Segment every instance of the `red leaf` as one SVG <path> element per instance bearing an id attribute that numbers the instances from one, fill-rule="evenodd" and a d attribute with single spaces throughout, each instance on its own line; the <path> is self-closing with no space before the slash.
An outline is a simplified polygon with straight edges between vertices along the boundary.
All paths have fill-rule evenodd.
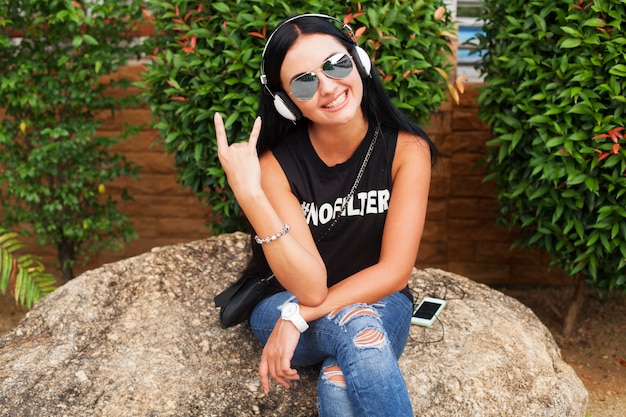
<path id="1" fill-rule="evenodd" d="M 248 31 L 249 35 L 262 39 L 265 39 L 265 37 L 262 33 L 258 32 L 249 32 Z"/>
<path id="2" fill-rule="evenodd" d="M 355 37 L 358 41 L 363 34 L 367 28 L 364 26 L 359 28 L 355 31 Z"/>
<path id="3" fill-rule="evenodd" d="M 356 18 L 365 14 L 365 11 L 360 11 L 356 13 L 350 13 L 345 16 L 343 20 L 343 23 L 347 25 L 352 20 Z"/>
<path id="4" fill-rule="evenodd" d="M 155 21 L 156 19 L 154 16 L 150 15 L 149 11 L 144 7 L 142 7 L 142 15 L 145 20 L 150 21 Z"/>
<path id="5" fill-rule="evenodd" d="M 619 143 L 615 143 L 613 147 L 611 153 L 616 154 L 618 153 L 620 148 L 620 144 Z"/>
<path id="6" fill-rule="evenodd" d="M 616 143 L 617 143 L 618 139 L 622 139 L 623 138 L 623 134 L 620 132 L 625 129 L 623 128 L 625 127 L 617 127 L 615 128 L 608 131 L 610 132 L 608 132 L 612 140 Z"/>

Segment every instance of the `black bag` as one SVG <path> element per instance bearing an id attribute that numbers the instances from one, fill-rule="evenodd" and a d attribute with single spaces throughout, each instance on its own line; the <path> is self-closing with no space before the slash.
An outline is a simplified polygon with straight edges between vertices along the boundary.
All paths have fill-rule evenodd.
<path id="1" fill-rule="evenodd" d="M 269 282 L 274 276 L 264 277 L 260 275 L 244 275 L 234 283 L 221 293 L 214 297 L 214 302 L 216 307 L 220 307 L 219 319 L 222 328 L 228 328 L 241 323 L 248 319 L 253 309 L 265 295 Z"/>

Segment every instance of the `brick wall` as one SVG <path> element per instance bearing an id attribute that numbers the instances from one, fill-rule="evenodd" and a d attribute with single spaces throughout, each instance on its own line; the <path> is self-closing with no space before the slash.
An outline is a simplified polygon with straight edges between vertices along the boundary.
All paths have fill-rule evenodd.
<path id="1" fill-rule="evenodd" d="M 438 113 L 433 115 L 426 129 L 441 151 L 441 161 L 433 173 L 428 215 L 417 263 L 417 267 L 436 267 L 460 274 L 480 282 L 491 284 L 559 284 L 567 281 L 559 271 L 547 272 L 548 259 L 546 255 L 524 251 L 508 251 L 513 237 L 504 227 L 496 225 L 495 198 L 496 191 L 493 183 L 482 183 L 483 171 L 473 168 L 485 152 L 485 143 L 489 136 L 488 129 L 479 122 L 475 100 L 477 95 L 476 86 L 468 85 L 459 105 L 444 104 Z M 138 180 L 121 179 L 107 186 L 107 193 L 117 196 L 122 187 L 126 187 L 134 201 L 120 203 L 121 212 L 129 214 L 140 237 L 117 252 L 105 251 L 76 268 L 77 273 L 97 266 L 143 253 L 155 247 L 206 238 L 211 233 L 204 225 L 204 217 L 208 210 L 187 190 L 177 183 L 173 163 L 173 156 L 166 156 L 161 146 L 150 145 L 158 133 L 146 130 L 115 148 L 130 160 L 143 167 Z M 147 108 L 122 111 L 114 117 L 104 113 L 101 133 L 113 135 L 121 129 L 125 122 L 149 124 L 152 115 Z M 53 261 L 55 256 L 54 248 L 42 248 L 29 240 L 28 251 L 43 256 L 45 262 Z M 132 79 L 139 79 L 139 67 L 128 67 L 119 75 Z"/>

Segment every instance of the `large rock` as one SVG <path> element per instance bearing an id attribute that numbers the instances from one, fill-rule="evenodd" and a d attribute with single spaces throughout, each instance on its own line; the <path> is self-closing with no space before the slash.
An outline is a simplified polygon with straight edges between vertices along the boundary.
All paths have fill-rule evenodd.
<path id="1" fill-rule="evenodd" d="M 193 243 L 155 249 L 151 252 L 86 272 L 41 301 L 14 329 L 0 338 L 0 416 L 178 416 L 269 416 L 310 417 L 316 415 L 316 370 L 302 369 L 302 381 L 289 391 L 276 386 L 268 396 L 261 391 L 256 372 L 261 348 L 245 326 L 221 330 L 212 297 L 234 279 L 246 260 L 248 237 L 242 234 L 228 234 Z M 552 336 L 531 311 L 513 299 L 468 279 L 438 270 L 414 270 L 412 285 L 420 297 L 428 295 L 446 296 L 449 301 L 439 321 L 431 328 L 414 327 L 401 364 L 411 394 L 416 416 L 516 417 L 525 416 L 584 417 L 588 394 L 573 370 L 563 362 Z"/>

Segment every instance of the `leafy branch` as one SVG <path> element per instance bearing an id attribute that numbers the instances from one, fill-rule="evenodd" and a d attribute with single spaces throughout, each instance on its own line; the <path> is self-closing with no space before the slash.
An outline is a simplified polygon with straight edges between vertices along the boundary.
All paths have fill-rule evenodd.
<path id="1" fill-rule="evenodd" d="M 42 298 L 56 289 L 56 281 L 52 273 L 45 272 L 45 268 L 38 257 L 27 254 L 18 256 L 14 253 L 25 246 L 18 238 L 17 233 L 4 231 L 0 228 L 0 289 L 5 296 L 8 291 L 13 296 L 16 302 L 26 308 L 29 309 Z"/>

